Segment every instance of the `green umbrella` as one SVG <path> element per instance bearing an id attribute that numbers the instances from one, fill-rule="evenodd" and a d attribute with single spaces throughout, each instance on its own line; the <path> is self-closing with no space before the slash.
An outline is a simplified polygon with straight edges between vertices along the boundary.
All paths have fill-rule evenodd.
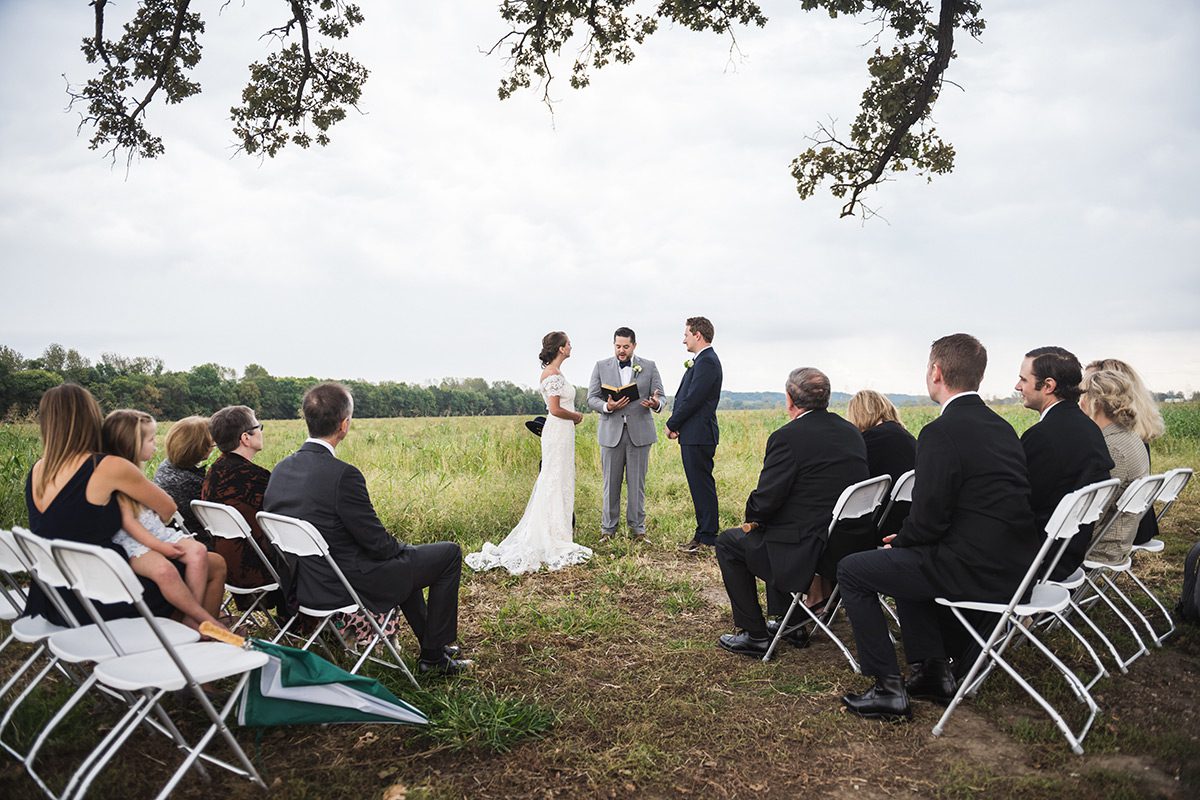
<path id="1" fill-rule="evenodd" d="M 420 725 L 428 724 L 428 717 L 417 708 L 398 698 L 375 679 L 350 673 L 311 652 L 276 644 L 260 639 L 244 638 L 205 624 L 200 629 L 204 634 L 238 646 L 255 649 L 268 655 L 268 663 L 253 672 L 241 699 L 237 721 L 242 726 L 260 727 L 281 725 L 374 722 Z"/>

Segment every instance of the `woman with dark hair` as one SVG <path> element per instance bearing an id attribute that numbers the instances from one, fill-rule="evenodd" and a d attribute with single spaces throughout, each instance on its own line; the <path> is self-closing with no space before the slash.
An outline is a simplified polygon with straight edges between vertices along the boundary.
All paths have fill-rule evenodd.
<path id="1" fill-rule="evenodd" d="M 523 517 L 499 545 L 486 542 L 480 552 L 467 555 L 464 561 L 474 570 L 481 571 L 502 567 L 514 575 L 538 570 L 544 565 L 551 571 L 585 561 L 593 555 L 591 549 L 573 542 L 572 516 L 574 503 L 575 467 L 574 427 L 584 419 L 574 408 L 575 389 L 561 373 L 561 365 L 571 354 L 571 344 L 565 332 L 553 331 L 543 338 L 539 359 L 543 367 L 539 385 L 549 413 L 541 436 L 542 466 Z"/>
<path id="2" fill-rule="evenodd" d="M 213 441 L 209 433 L 209 423 L 207 418 L 200 416 L 190 416 L 179 420 L 170 427 L 164 440 L 165 457 L 156 470 L 153 479 L 175 502 L 187 530 L 208 547 L 212 547 L 211 539 L 190 508 L 190 501 L 201 498 L 201 489 L 205 475 L 205 469 L 202 464 L 209 456 L 213 447 Z"/>
<path id="3" fill-rule="evenodd" d="M 125 553 L 112 537 L 121 529 L 122 513 L 116 497 L 119 492 L 152 511 L 165 523 L 176 512 L 175 502 L 160 488 L 151 482 L 132 461 L 103 454 L 101 441 L 102 415 L 96 399 L 83 387 L 67 383 L 46 391 L 39 404 L 38 419 L 44 454 L 34 465 L 27 480 L 26 497 L 30 531 L 43 538 L 68 540 L 108 548 L 125 558 Z M 30 591 L 25 616 L 41 616 L 53 624 L 67 624 L 52 603 L 35 585 Z M 157 613 L 170 613 L 171 609 L 152 582 L 143 580 L 145 602 Z M 124 603 L 97 607 L 106 619 L 137 615 Z M 88 615 L 71 593 L 59 593 L 78 621 L 88 621 Z"/>

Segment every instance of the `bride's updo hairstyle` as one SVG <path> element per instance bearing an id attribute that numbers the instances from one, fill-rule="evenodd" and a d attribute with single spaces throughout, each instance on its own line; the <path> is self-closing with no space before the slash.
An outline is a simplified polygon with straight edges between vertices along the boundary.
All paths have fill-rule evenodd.
<path id="1" fill-rule="evenodd" d="M 558 354 L 559 349 L 567 343 L 568 339 L 567 335 L 561 331 L 552 331 L 544 336 L 542 340 L 542 347 L 539 356 L 540 361 L 543 366 L 549 365 Z"/>

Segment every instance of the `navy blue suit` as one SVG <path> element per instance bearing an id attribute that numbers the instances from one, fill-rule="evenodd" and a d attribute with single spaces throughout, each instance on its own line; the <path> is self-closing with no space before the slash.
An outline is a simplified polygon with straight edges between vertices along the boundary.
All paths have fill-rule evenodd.
<path id="1" fill-rule="evenodd" d="M 673 402 L 672 413 L 666 424 L 667 428 L 678 433 L 682 461 L 694 505 L 697 524 L 694 537 L 705 544 L 715 545 L 718 528 L 718 502 L 715 483 L 712 473 L 715 453 L 719 438 L 716 410 L 720 397 L 723 373 L 720 362 L 714 350 L 710 346 L 695 357 L 693 366 L 686 371 Z"/>

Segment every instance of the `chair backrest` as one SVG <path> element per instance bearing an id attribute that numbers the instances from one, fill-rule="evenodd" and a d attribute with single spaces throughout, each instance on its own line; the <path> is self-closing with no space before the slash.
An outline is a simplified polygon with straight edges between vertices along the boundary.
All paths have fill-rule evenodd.
<path id="1" fill-rule="evenodd" d="M 250 538 L 252 534 L 251 529 L 241 514 L 235 509 L 229 505 L 200 500 L 193 500 L 190 505 L 193 512 L 211 535 L 227 539 Z"/>
<path id="2" fill-rule="evenodd" d="M 30 565 L 18 548 L 14 534 L 10 530 L 0 529 L 0 571 L 8 573 L 28 572 Z"/>
<path id="3" fill-rule="evenodd" d="M 830 535 L 840 520 L 857 519 L 874 513 L 886 495 L 891 483 L 890 475 L 882 475 L 852 485 L 843 490 L 834 506 L 828 531 Z"/>
<path id="4" fill-rule="evenodd" d="M 66 589 L 70 588 L 71 582 L 61 571 L 51 552 L 51 540 L 45 539 L 27 530 L 18 527 L 12 530 L 17 544 L 21 549 L 25 556 L 26 561 L 41 582 L 47 586 Z"/>
<path id="5" fill-rule="evenodd" d="M 1144 476 L 1135 480 L 1129 484 L 1116 503 L 1115 509 L 1117 513 L 1135 514 L 1139 516 L 1145 513 L 1150 507 L 1159 493 L 1165 481 L 1165 474 Z"/>
<path id="6" fill-rule="evenodd" d="M 52 556 L 57 562 L 63 574 L 67 576 L 71 588 L 93 601 L 104 603 L 139 603 L 143 595 L 143 587 L 126 559 L 112 550 L 93 545 L 56 539 L 51 544 Z"/>
<path id="7" fill-rule="evenodd" d="M 1156 502 L 1170 503 L 1175 501 L 1192 477 L 1194 471 L 1190 468 L 1176 468 L 1163 474 L 1164 482 L 1161 489 L 1155 498 Z"/>
<path id="8" fill-rule="evenodd" d="M 329 552 L 328 546 L 324 538 L 316 528 L 306 521 L 300 519 L 267 512 L 258 512 L 256 517 L 269 540 L 281 551 L 298 556 L 314 556 L 327 557 Z"/>
<path id="9" fill-rule="evenodd" d="M 1064 495 L 1053 512 L 1045 527 L 1045 533 L 1050 540 L 1069 539 L 1075 535 L 1093 506 L 1096 495 L 1108 488 L 1103 484 L 1092 484 Z M 1114 484 L 1116 481 L 1104 482 Z"/>
<path id="10" fill-rule="evenodd" d="M 909 470 L 898 477 L 891 491 L 891 502 L 912 502 L 912 494 L 915 483 L 915 470 Z"/>
<path id="11" fill-rule="evenodd" d="M 1094 490 L 1091 503 L 1081 520 L 1081 524 L 1093 524 L 1101 518 L 1111 503 L 1116 490 L 1120 483 L 1119 479 L 1111 478 L 1106 480 L 1097 482 L 1081 488 Z"/>

